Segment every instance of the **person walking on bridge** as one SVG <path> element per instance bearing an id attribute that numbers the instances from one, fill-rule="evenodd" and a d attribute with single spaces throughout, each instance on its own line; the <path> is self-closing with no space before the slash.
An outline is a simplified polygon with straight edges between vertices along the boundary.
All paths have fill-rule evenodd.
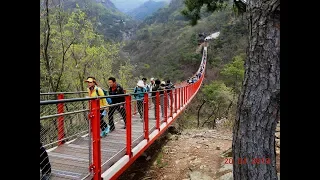
<path id="1" fill-rule="evenodd" d="M 144 94 L 146 92 L 148 92 L 145 87 L 145 85 L 143 81 L 141 80 L 139 80 L 136 87 L 134 89 L 134 97 L 137 101 L 137 103 L 138 111 L 140 115 L 140 119 L 143 120 L 144 106 L 143 108 Z"/>
<path id="2" fill-rule="evenodd" d="M 114 120 L 113 121 L 114 117 L 113 116 L 116 109 L 119 113 L 120 113 L 123 119 L 125 125 L 124 125 L 123 129 L 127 128 L 126 127 L 126 113 L 125 106 L 124 101 L 125 103 L 125 97 L 123 96 L 118 96 L 114 97 L 111 97 L 112 103 L 113 104 L 118 104 L 110 106 L 109 112 L 108 113 L 110 129 L 112 131 L 115 129 Z M 123 89 L 120 84 L 117 83 L 115 78 L 114 77 L 110 77 L 108 78 L 109 90 L 109 95 L 118 95 L 125 94 Z"/>
<path id="3" fill-rule="evenodd" d="M 155 85 L 155 78 L 151 77 L 153 78 L 150 78 L 150 82 L 151 83 L 147 84 L 147 87 L 149 88 L 149 92 L 151 93 L 148 93 L 148 97 L 151 98 L 152 96 L 152 89 Z M 148 106 L 150 110 L 152 107 L 152 103 L 153 105 L 152 101 L 149 101 L 149 105 Z"/>
<path id="4" fill-rule="evenodd" d="M 168 98 L 168 102 L 167 100 L 169 108 L 173 105 L 173 99 L 171 99 L 171 95 L 170 95 L 173 91 L 171 90 L 175 88 L 174 84 L 170 82 L 172 81 L 168 80 L 167 79 L 165 86 L 166 91 L 167 89 Z"/>
<path id="5" fill-rule="evenodd" d="M 150 78 L 150 83 L 148 84 L 150 91 L 151 92 L 152 92 L 152 88 L 156 85 L 155 82 L 155 78 L 151 77 L 153 78 Z"/>
<path id="6" fill-rule="evenodd" d="M 109 106 L 110 105 L 106 102 L 106 98 L 101 98 L 100 101 L 100 130 L 101 128 L 100 136 L 103 137 L 104 137 L 109 133 L 110 129 L 110 128 L 104 120 L 105 115 L 106 117 L 107 111 L 107 106 Z M 105 96 L 103 91 L 98 85 L 95 78 L 93 77 L 88 77 L 87 80 L 84 81 L 88 83 L 88 91 L 89 97 Z"/>
<path id="7" fill-rule="evenodd" d="M 146 83 L 147 79 L 148 78 L 143 77 L 145 78 L 142 78 L 142 79 L 144 86 L 144 88 L 148 91 L 146 92 L 150 92 L 150 86 Z"/>
<path id="8" fill-rule="evenodd" d="M 154 114 L 155 112 L 155 119 L 156 117 L 156 110 L 157 112 L 159 107 L 157 106 L 156 105 L 156 91 L 161 91 L 159 92 L 160 98 L 160 102 L 161 110 L 162 118 L 163 116 L 163 91 L 160 90 L 164 90 L 164 85 L 165 85 L 164 83 L 162 87 L 161 85 L 160 87 L 161 81 L 158 79 L 155 80 L 155 85 L 152 89 L 152 101 L 154 105 L 155 109 Z"/>

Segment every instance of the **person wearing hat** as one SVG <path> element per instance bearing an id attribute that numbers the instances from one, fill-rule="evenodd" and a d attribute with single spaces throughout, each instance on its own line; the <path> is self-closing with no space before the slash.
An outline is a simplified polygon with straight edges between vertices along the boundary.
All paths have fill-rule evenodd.
<path id="1" fill-rule="evenodd" d="M 150 92 L 152 92 L 152 89 L 155 85 L 155 78 L 152 77 L 150 80 L 150 84 L 148 84 L 150 88 Z"/>
<path id="2" fill-rule="evenodd" d="M 140 114 L 140 118 L 143 119 L 143 107 L 144 93 L 149 91 L 144 87 L 145 85 L 143 81 L 144 80 L 139 80 L 136 87 L 134 89 L 134 97 L 137 101 L 137 105 L 139 114 Z"/>
<path id="3" fill-rule="evenodd" d="M 161 81 L 161 82 L 160 86 L 163 87 L 165 87 L 165 83 L 166 85 L 165 81 Z"/>
<path id="4" fill-rule="evenodd" d="M 106 98 L 100 98 L 100 130 L 101 128 L 100 136 L 103 137 L 104 137 L 109 133 L 110 129 L 109 125 L 103 119 L 107 113 L 107 106 L 109 106 L 109 105 L 106 100 Z M 88 83 L 88 91 L 89 97 L 93 97 L 104 96 L 104 92 L 103 91 L 98 85 L 94 77 L 89 77 L 84 81 Z M 98 91 L 98 95 L 97 93 Z"/>

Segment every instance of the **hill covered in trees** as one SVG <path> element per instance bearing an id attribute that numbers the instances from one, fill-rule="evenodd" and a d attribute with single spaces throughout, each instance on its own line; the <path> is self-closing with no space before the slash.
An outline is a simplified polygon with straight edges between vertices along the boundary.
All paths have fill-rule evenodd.
<path id="1" fill-rule="evenodd" d="M 191 26 L 189 20 L 180 13 L 184 7 L 183 0 L 172 0 L 168 7 L 162 8 L 152 15 L 146 18 L 139 26 L 135 35 L 120 51 L 125 52 L 134 68 L 133 77 L 142 76 L 159 78 L 163 80 L 169 79 L 173 82 L 178 82 L 183 81 L 191 77 L 198 69 L 201 59 L 201 49 L 198 45 L 198 33 L 204 33 L 209 34 L 220 31 L 220 35 L 217 39 L 209 41 L 208 54 L 208 60 L 204 85 L 201 90 L 186 111 L 183 118 L 187 121 L 182 121 L 181 127 L 190 127 L 203 126 L 212 128 L 216 126 L 216 119 L 225 119 L 232 120 L 235 116 L 236 110 L 237 98 L 240 92 L 244 73 L 244 62 L 248 35 L 246 19 L 236 16 L 231 6 L 223 11 L 212 13 L 206 12 L 206 8 L 201 9 L 201 14 L 202 18 L 196 26 Z M 230 123 L 227 120 L 225 124 Z"/>
<path id="2" fill-rule="evenodd" d="M 64 5 L 66 11 L 73 11 L 77 6 L 84 11 L 95 27 L 97 32 L 103 35 L 105 40 L 121 42 L 120 41 L 128 39 L 134 34 L 136 26 L 137 26 L 137 22 L 129 16 L 118 10 L 114 4 L 109 0 L 84 0 L 80 1 L 76 0 L 67 0 L 63 2 L 63 7 Z"/>
<path id="3" fill-rule="evenodd" d="M 157 2 L 152 0 L 149 0 L 138 7 L 134 9 L 133 10 L 128 12 L 127 14 L 135 19 L 139 20 L 143 20 L 148 16 L 152 14 L 158 10 L 159 9 L 163 7 L 168 4 L 166 2 L 162 1 Z"/>
<path id="4" fill-rule="evenodd" d="M 52 1 L 48 0 L 50 8 L 49 17 L 44 13 L 40 15 L 40 75 L 41 83 L 42 91 L 76 91 L 86 89 L 83 80 L 87 76 L 95 76 L 103 87 L 107 87 L 107 78 L 112 75 L 126 88 L 134 87 L 137 81 L 143 76 L 148 78 L 153 77 L 165 80 L 170 78 L 174 83 L 188 79 L 198 69 L 201 58 L 197 40 L 198 34 L 204 32 L 208 34 L 219 31 L 220 35 L 218 39 L 209 42 L 208 59 L 204 88 L 192 105 L 190 116 L 196 114 L 200 105 L 205 101 L 199 116 L 207 116 L 210 110 L 209 116 L 200 121 L 200 126 L 204 123 L 211 126 L 211 119 L 218 114 L 222 117 L 227 111 L 232 110 L 236 102 L 236 98 L 239 92 L 243 75 L 243 64 L 245 49 L 247 45 L 246 38 L 247 34 L 246 21 L 241 18 L 236 18 L 231 8 L 213 14 L 202 11 L 203 18 L 195 27 L 189 26 L 189 21 L 180 13 L 184 7 L 183 0 L 172 0 L 168 6 L 160 9 L 137 26 L 137 31 L 132 36 L 130 40 L 124 40 L 120 43 L 114 43 L 119 36 L 109 36 L 110 30 L 121 32 L 118 28 L 110 29 L 106 32 L 102 32 L 98 25 L 104 15 L 112 15 L 106 12 L 120 13 L 112 5 L 90 0 L 86 0 L 76 6 L 73 1 L 69 0 L 69 8 L 64 4 L 63 8 L 52 6 Z M 211 115 L 212 107 L 218 106 L 222 107 L 214 111 L 215 115 Z M 45 5 L 41 12 L 45 12 Z M 215 96 L 209 96 L 214 92 Z M 213 80 L 217 81 L 212 84 Z"/>
<path id="5" fill-rule="evenodd" d="M 136 8 L 137 8 L 143 4 L 144 3 L 150 0 L 110 0 L 117 8 L 118 9 L 122 12 L 127 14 L 128 12 L 132 11 Z M 167 4 L 172 0 L 154 0 L 152 1 L 158 2 L 163 1 L 161 2 L 166 2 Z"/>
<path id="6" fill-rule="evenodd" d="M 245 52 L 247 27 L 244 19 L 236 18 L 231 9 L 213 14 L 209 14 L 204 11 L 202 14 L 204 17 L 197 26 L 191 27 L 188 20 L 180 13 L 184 6 L 183 0 L 172 0 L 168 7 L 163 8 L 159 10 L 151 16 L 146 18 L 139 26 L 136 34 L 131 41 L 127 42 L 123 49 L 123 51 L 129 54 L 132 63 L 135 67 L 134 75 L 141 75 L 149 77 L 153 76 L 166 79 L 171 79 L 175 81 L 179 81 L 184 80 L 191 76 L 196 70 L 200 62 L 201 54 L 197 51 L 198 45 L 197 38 L 199 33 L 205 32 L 207 34 L 219 31 L 221 32 L 219 39 L 210 42 L 209 51 L 209 69 L 220 68 L 226 64 L 232 62 L 233 57 Z M 209 70 L 209 76 L 214 72 Z"/>

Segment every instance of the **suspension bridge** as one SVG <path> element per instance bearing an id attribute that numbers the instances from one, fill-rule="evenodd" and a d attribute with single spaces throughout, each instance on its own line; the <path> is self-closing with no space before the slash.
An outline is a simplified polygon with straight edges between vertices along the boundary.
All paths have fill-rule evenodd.
<path id="1" fill-rule="evenodd" d="M 165 90 L 161 94 L 158 90 L 155 96 L 150 96 L 150 93 L 144 93 L 143 110 L 143 115 L 142 119 L 137 111 L 137 101 L 133 99 L 133 94 L 128 91 L 123 95 L 126 101 L 120 104 L 124 106 L 123 111 L 114 113 L 114 120 L 116 129 L 103 138 L 100 137 L 100 110 L 99 99 L 104 97 L 87 97 L 87 91 L 81 92 L 68 92 L 40 93 L 40 122 L 43 127 L 40 133 L 40 141 L 46 149 L 48 154 L 51 166 L 51 172 L 50 179 L 65 179 L 98 180 L 102 179 L 107 180 L 113 180 L 118 178 L 180 115 L 189 104 L 199 90 L 204 78 L 207 56 L 207 47 L 204 46 L 201 62 L 198 70 L 193 77 L 198 75 L 199 79 L 195 82 L 189 84 L 185 81 L 175 85 L 175 88 L 170 91 Z M 121 113 L 126 113 L 126 128 L 123 130 L 124 122 Z M 109 117 L 105 117 L 106 122 Z M 109 107 L 119 104 L 113 104 Z"/>

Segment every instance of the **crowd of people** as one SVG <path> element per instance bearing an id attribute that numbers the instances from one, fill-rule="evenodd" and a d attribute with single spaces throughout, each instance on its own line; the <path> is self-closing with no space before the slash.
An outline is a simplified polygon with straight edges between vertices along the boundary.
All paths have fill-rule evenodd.
<path id="1" fill-rule="evenodd" d="M 203 52 L 204 56 L 203 54 L 203 58 L 201 62 L 200 66 L 198 70 L 192 77 L 188 78 L 187 83 L 190 84 L 197 82 L 201 77 L 203 73 L 204 67 L 205 69 L 206 61 L 206 51 L 204 48 Z"/>
<path id="2" fill-rule="evenodd" d="M 111 96 L 109 102 L 104 98 L 100 98 L 100 130 L 101 128 L 100 136 L 105 137 L 109 133 L 115 130 L 114 119 L 114 114 L 117 110 L 122 117 L 125 125 L 121 128 L 126 129 L 126 112 L 124 104 L 125 100 L 124 96 Z M 137 106 L 138 112 L 140 116 L 141 122 L 143 119 L 143 108 L 144 94 L 148 92 L 148 97 L 155 96 L 156 91 L 160 91 L 160 101 L 161 113 L 163 117 L 163 103 L 164 99 L 162 95 L 163 91 L 161 90 L 168 90 L 169 94 L 171 89 L 175 88 L 170 80 L 164 81 L 160 81 L 159 79 L 151 78 L 149 83 L 147 83 L 147 78 L 143 78 L 138 81 L 136 86 L 135 86 L 132 94 L 134 98 L 137 102 Z M 114 77 L 109 77 L 108 80 L 109 90 L 107 95 L 103 89 L 103 88 L 99 87 L 97 82 L 94 77 L 89 77 L 84 81 L 88 83 L 88 93 L 89 97 L 105 96 L 110 95 L 118 95 L 125 94 L 123 87 L 118 83 Z M 151 98 L 155 108 L 159 108 L 155 104 L 155 98 Z M 103 118 L 107 116 L 108 118 L 108 124 Z M 168 102 L 171 101 L 170 97 Z"/>

